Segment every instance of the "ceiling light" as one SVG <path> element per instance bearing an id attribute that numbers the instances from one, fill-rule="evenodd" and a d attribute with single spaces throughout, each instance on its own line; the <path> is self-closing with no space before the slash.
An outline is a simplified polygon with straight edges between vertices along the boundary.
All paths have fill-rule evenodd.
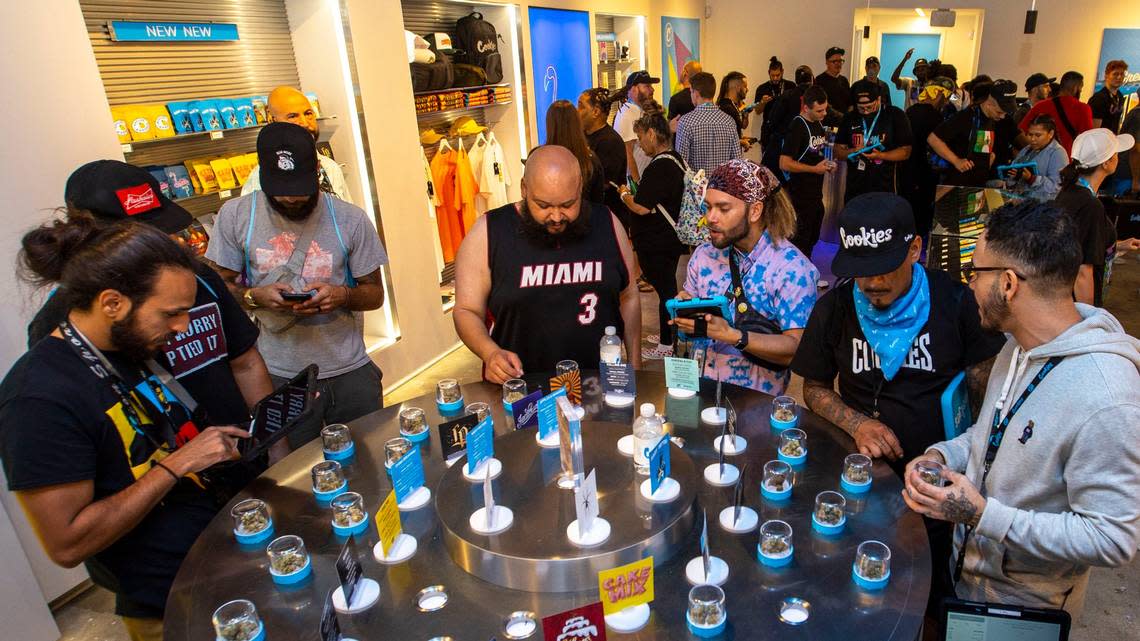
<path id="1" fill-rule="evenodd" d="M 921 8 L 915 8 L 915 10 L 916 14 L 920 17 L 926 17 L 925 11 Z"/>

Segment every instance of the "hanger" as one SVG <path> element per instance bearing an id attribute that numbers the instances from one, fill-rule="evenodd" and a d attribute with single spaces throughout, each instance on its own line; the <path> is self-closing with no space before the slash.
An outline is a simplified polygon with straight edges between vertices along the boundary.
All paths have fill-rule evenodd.
<path id="1" fill-rule="evenodd" d="M 488 144 L 488 139 L 485 137 L 483 132 L 479 132 L 477 135 L 475 140 L 472 146 L 477 146 L 481 141 L 484 145 Z"/>
<path id="2" fill-rule="evenodd" d="M 451 146 L 446 137 L 440 139 L 438 150 L 439 153 L 443 153 L 445 149 L 451 151 L 455 151 Z"/>

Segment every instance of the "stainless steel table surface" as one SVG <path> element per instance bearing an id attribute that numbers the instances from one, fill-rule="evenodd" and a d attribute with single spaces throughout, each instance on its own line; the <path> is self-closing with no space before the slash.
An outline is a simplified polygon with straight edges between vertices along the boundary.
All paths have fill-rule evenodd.
<path id="1" fill-rule="evenodd" d="M 790 567 L 767 569 L 756 561 L 757 531 L 736 535 L 721 529 L 716 518 L 721 509 L 732 504 L 733 487 L 715 488 L 703 480 L 701 470 L 718 459 L 712 444 L 720 429 L 699 422 L 700 409 L 713 405 L 715 382 L 702 380 L 701 395 L 684 401 L 667 396 L 662 374 L 637 372 L 638 403 L 653 402 L 667 416 L 696 472 L 694 520 L 676 555 L 655 568 L 655 596 L 648 625 L 627 636 L 608 629 L 610 638 L 669 640 L 695 639 L 684 623 L 689 584 L 683 566 L 699 553 L 700 512 L 707 509 L 710 548 L 731 567 L 725 586 L 729 623 L 721 639 L 914 640 L 919 632 L 930 586 L 930 552 L 921 518 L 906 508 L 900 496 L 901 482 L 885 464 L 875 462 L 872 490 L 860 498 L 848 494 L 846 531 L 835 538 L 813 533 L 809 522 L 815 495 L 824 489 L 838 490 L 842 459 L 854 449 L 853 441 L 839 429 L 801 408 L 799 427 L 808 433 L 809 458 L 796 480 L 791 502 L 778 506 L 760 498 L 759 484 L 763 463 L 776 458 L 777 435 L 768 424 L 772 397 L 725 384 L 724 390 L 739 414 L 738 433 L 749 441 L 745 453 L 727 460 L 749 471 L 744 500 L 764 520 L 781 518 L 793 526 L 795 557 Z M 529 592 L 506 588 L 471 575 L 454 562 L 447 549 L 437 506 L 447 517 L 465 516 L 482 504 L 481 492 L 471 491 L 471 505 L 436 505 L 445 472 L 436 425 L 443 422 L 430 396 L 377 411 L 350 424 L 358 452 L 346 471 L 351 490 L 362 493 L 371 517 L 392 486 L 384 468 L 384 441 L 398 435 L 398 412 L 412 405 L 424 409 L 433 433 L 423 452 L 427 484 L 434 491 L 431 506 L 402 514 L 404 531 L 418 539 L 418 550 L 409 561 L 390 567 L 375 562 L 370 549 L 379 540 L 373 525 L 356 540 L 365 575 L 381 583 L 380 602 L 363 613 L 339 616 L 346 638 L 420 641 L 449 636 L 456 641 L 505 639 L 503 624 L 509 613 L 525 609 L 544 617 L 597 600 L 597 591 Z M 319 439 L 288 456 L 248 486 L 233 502 L 252 496 L 266 500 L 273 513 L 276 535 L 300 534 L 312 555 L 313 577 L 295 587 L 276 586 L 270 579 L 264 546 L 242 547 L 234 541 L 229 506 L 222 510 L 191 549 L 173 585 L 165 613 L 166 641 L 204 641 L 213 637 L 210 615 L 218 605 L 235 598 L 252 599 L 264 621 L 268 640 L 317 639 L 317 625 L 326 593 L 339 584 L 333 561 L 345 542 L 330 530 L 330 511 L 313 500 L 309 468 L 322 458 Z M 886 543 L 892 551 L 890 584 L 880 592 L 863 591 L 852 583 L 851 568 L 858 543 L 872 539 Z M 631 425 L 635 406 L 620 409 L 603 405 L 595 374 L 584 371 L 583 432 L 614 433 L 605 423 Z M 487 401 L 492 409 L 498 439 L 509 433 L 498 386 L 481 383 L 463 386 L 466 402 Z M 514 513 L 516 518 L 549 523 L 553 536 L 564 536 L 565 523 L 573 519 L 573 500 L 563 500 L 554 514 Z M 801 626 L 784 625 L 778 618 L 780 604 L 786 597 L 799 597 L 811 603 L 811 618 Z M 444 584 L 451 599 L 444 609 L 428 613 L 417 610 L 414 597 L 423 587 Z M 609 514 L 610 522 L 625 523 L 620 514 Z M 600 515 L 607 519 L 607 502 L 603 496 Z M 530 640 L 542 640 L 541 624 Z"/>

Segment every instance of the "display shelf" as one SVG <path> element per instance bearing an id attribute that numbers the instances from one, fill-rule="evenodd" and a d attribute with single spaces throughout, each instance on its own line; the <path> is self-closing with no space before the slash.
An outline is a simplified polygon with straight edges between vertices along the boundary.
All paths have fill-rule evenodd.
<path id="1" fill-rule="evenodd" d="M 626 59 L 617 59 L 599 60 L 598 65 L 608 64 L 631 64 L 638 63 L 640 59 L 634 58 L 630 58 Z"/>
<path id="2" fill-rule="evenodd" d="M 499 83 L 494 84 L 466 87 L 454 87 L 445 89 L 419 92 L 413 92 L 415 97 L 427 96 L 437 94 L 444 94 L 458 91 L 467 92 L 472 92 L 481 90 L 498 88 L 503 87 L 511 87 L 510 83 Z"/>
<path id="3" fill-rule="evenodd" d="M 184 206 L 184 207 L 190 203 L 199 202 L 208 198 L 216 198 L 221 202 L 240 195 L 242 187 L 239 186 L 231 189 L 214 191 L 176 199 L 172 201 Z"/>
<path id="4" fill-rule="evenodd" d="M 495 102 L 484 105 L 473 105 L 453 108 L 445 110 L 417 113 L 417 118 L 420 118 L 430 116 L 435 116 L 474 109 L 502 106 L 513 104 L 513 100 L 509 101 L 503 102 Z"/>
<path id="5" fill-rule="evenodd" d="M 123 154 L 135 153 L 135 147 L 149 147 L 155 144 L 166 143 L 181 141 L 208 139 L 216 140 L 225 138 L 225 134 L 235 134 L 258 130 L 270 123 L 259 123 L 252 126 L 211 131 L 195 132 L 167 137 L 121 143 Z M 336 115 L 317 118 L 318 122 L 334 120 L 338 117 Z"/>

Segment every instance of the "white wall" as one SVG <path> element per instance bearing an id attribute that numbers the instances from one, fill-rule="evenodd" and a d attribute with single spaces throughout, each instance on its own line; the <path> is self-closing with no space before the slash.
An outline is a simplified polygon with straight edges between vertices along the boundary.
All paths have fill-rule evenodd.
<path id="1" fill-rule="evenodd" d="M 0 2 L 0 87 L 0 106 L 9 124 L 3 133 L 9 152 L 0 156 L 0 189 L 5 207 L 0 208 L 0 226 L 7 232 L 0 236 L 0 259 L 7 267 L 0 270 L 0 291 L 7 302 L 0 310 L 0 370 L 5 372 L 25 350 L 27 320 L 39 305 L 27 289 L 18 285 L 12 269 L 22 233 L 47 218 L 53 208 L 63 204 L 62 197 L 66 177 L 78 165 L 96 158 L 122 158 L 103 89 L 78 3 L 55 0 L 48 2 Z M 5 572 L 0 593 L 0 620 L 5 621 L 4 638 L 45 639 L 59 636 L 43 601 L 54 599 L 86 577 L 82 569 L 67 571 L 50 563 L 27 524 L 21 508 L 5 486 L 0 495 L 4 509 L 12 521 L 28 559 L 20 560 L 20 548 L 10 544 L 10 537 L 0 533 L 0 572 Z M 40 586 L 28 581 L 29 561 Z M 42 593 L 42 599 L 28 598 Z"/>

